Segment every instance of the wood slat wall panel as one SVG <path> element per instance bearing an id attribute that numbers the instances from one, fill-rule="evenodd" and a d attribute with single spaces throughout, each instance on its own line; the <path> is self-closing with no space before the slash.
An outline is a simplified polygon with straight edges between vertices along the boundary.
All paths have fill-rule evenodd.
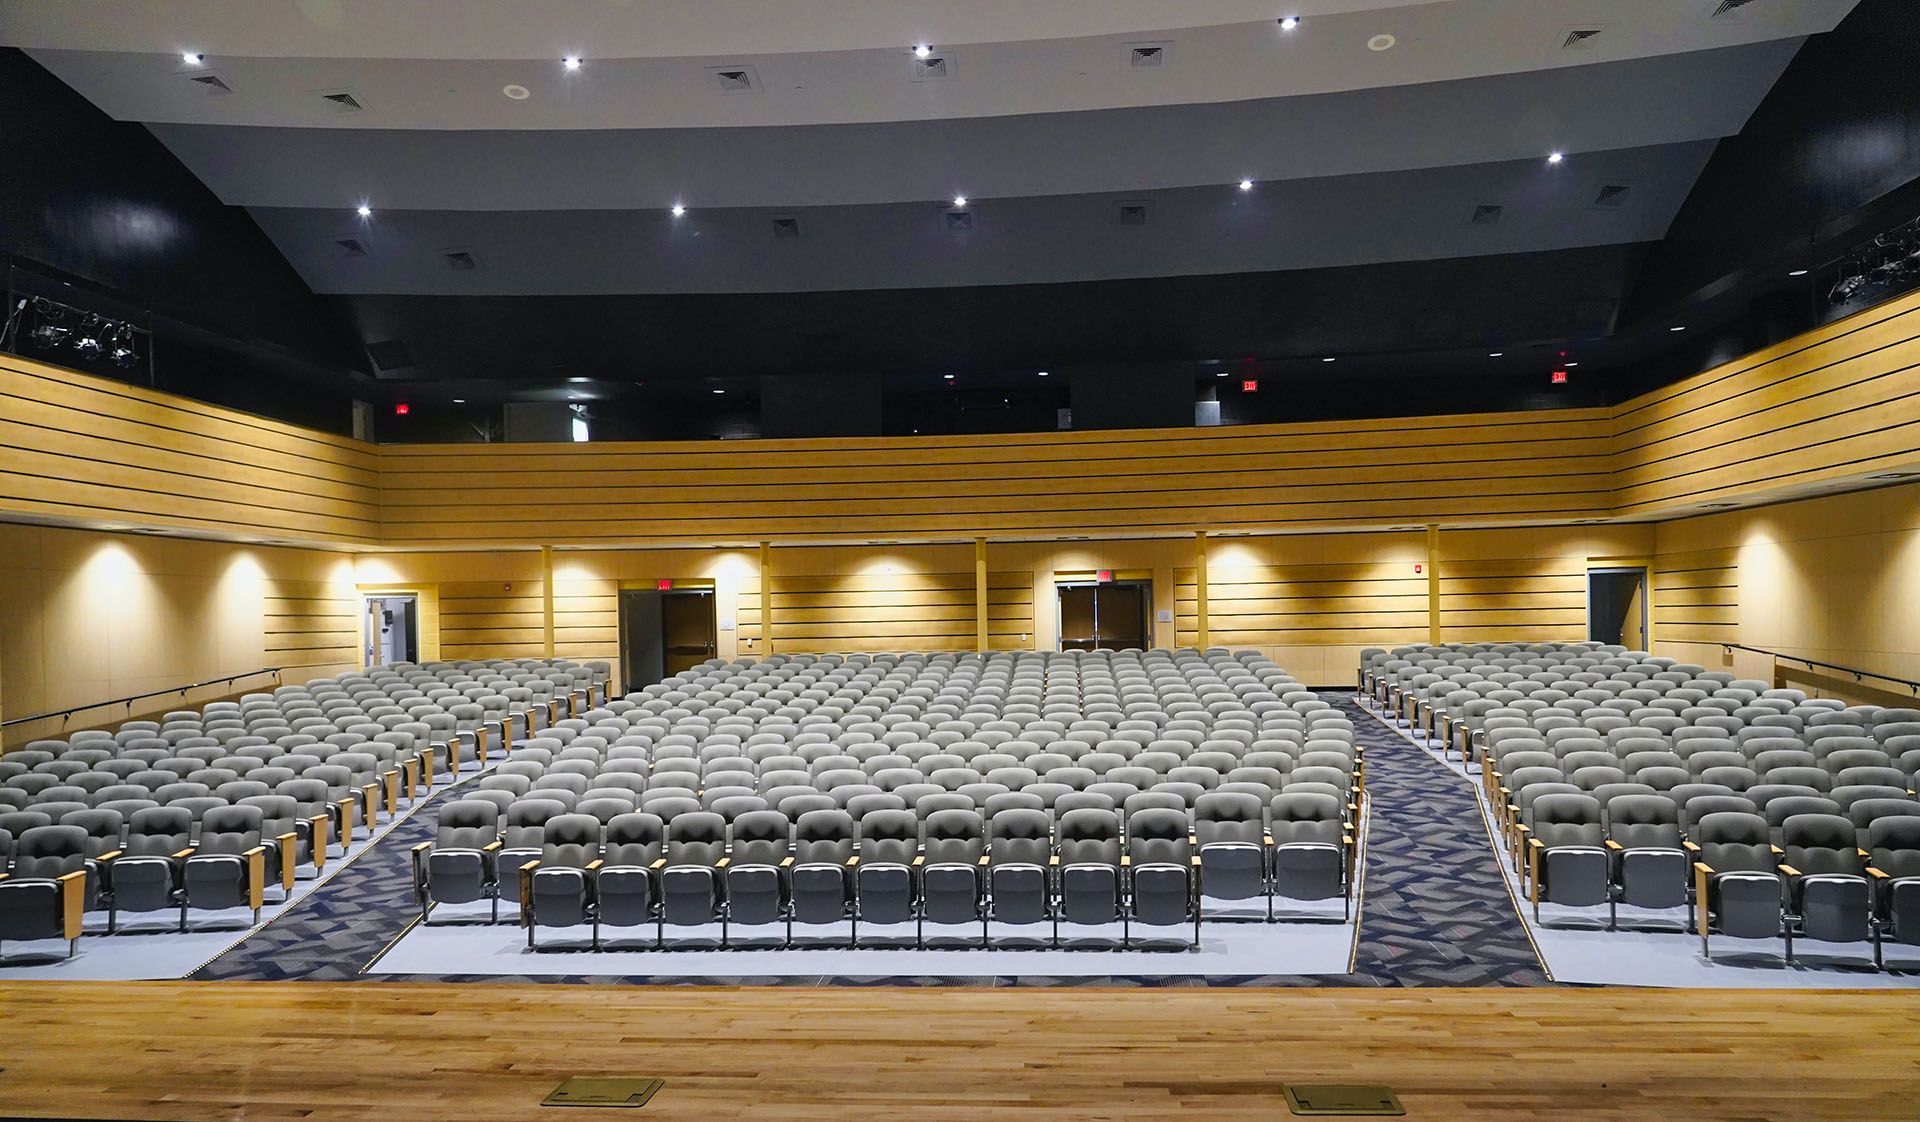
<path id="1" fill-rule="evenodd" d="M 371 544 L 380 540 L 379 455 L 370 445 L 0 354 L 0 510 L 78 521 L 113 521 L 259 539 L 284 537 L 324 543 Z"/>
<path id="2" fill-rule="evenodd" d="M 1652 595 L 1649 608 L 1656 643 L 1713 643 L 1738 641 L 1740 582 L 1737 547 L 1661 554 L 1656 557 L 1651 575 Z"/>
<path id="3" fill-rule="evenodd" d="M 852 650 L 886 648 L 972 649 L 977 643 L 974 574 L 970 572 L 867 572 L 848 574 L 783 574 L 776 569 L 772 581 L 775 650 L 784 652 Z M 989 644 L 1008 644 L 1033 631 L 1032 572 L 989 572 Z M 760 623 L 756 604 L 752 622 Z"/>

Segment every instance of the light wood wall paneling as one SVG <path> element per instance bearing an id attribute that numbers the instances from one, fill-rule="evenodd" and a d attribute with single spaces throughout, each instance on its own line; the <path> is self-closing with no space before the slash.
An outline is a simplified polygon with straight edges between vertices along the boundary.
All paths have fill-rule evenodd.
<path id="1" fill-rule="evenodd" d="M 370 445 L 0 354 L 0 511 L 100 522 L 166 526 L 253 538 L 271 537 L 344 544 L 371 543 L 380 539 L 379 457 Z"/>

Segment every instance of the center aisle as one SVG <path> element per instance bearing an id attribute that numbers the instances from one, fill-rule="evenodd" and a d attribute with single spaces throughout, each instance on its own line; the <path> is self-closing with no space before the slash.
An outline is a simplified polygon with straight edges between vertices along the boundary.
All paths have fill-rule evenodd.
<path id="1" fill-rule="evenodd" d="M 1520 920 L 1487 837 L 1471 785 L 1379 721 L 1347 692 L 1328 692 L 1321 695 L 1352 718 L 1357 742 L 1364 746 L 1371 818 L 1355 982 L 1385 986 L 1522 986 L 1551 984 Z"/>

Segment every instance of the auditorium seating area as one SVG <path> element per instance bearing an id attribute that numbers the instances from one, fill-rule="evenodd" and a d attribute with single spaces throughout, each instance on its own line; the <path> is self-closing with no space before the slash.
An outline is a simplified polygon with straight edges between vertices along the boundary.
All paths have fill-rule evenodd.
<path id="1" fill-rule="evenodd" d="M 1794 960 L 1796 939 L 1854 948 L 1881 966 L 1887 944 L 1920 945 L 1920 802 L 1913 791 L 1920 764 L 1920 710 L 1856 705 L 1602 644 L 1461 644 L 1363 651 L 1359 687 L 1383 715 L 1478 776 L 1502 853 L 1539 922 L 1543 905 L 1555 908 L 1558 922 L 1691 929 L 1709 957 L 1714 935 L 1745 940 L 1778 940 L 1786 960 Z"/>
<path id="2" fill-rule="evenodd" d="M 299 875 L 320 876 L 331 850 L 345 856 L 358 830 L 395 816 L 433 786 L 440 761 L 457 773 L 465 753 L 481 760 L 505 753 L 514 740 L 604 696 L 607 668 L 553 659 L 375 669 L 297 685 L 100 730 L 76 731 L 65 739 L 32 741 L 0 761 L 0 941 L 64 938 L 71 952 L 83 930 L 85 912 L 105 911 L 107 934 L 118 932 L 122 915 L 178 910 L 177 929 L 185 932 L 194 909 L 249 908 L 255 925 L 269 889 L 287 902 Z"/>
<path id="3" fill-rule="evenodd" d="M 723 945 L 731 928 L 774 926 L 789 945 L 796 925 L 845 924 L 854 947 L 863 922 L 963 931 L 987 945 L 992 924 L 1049 926 L 1052 945 L 1066 927 L 1114 924 L 1163 928 L 1191 924 L 1196 945 L 1207 901 L 1258 901 L 1271 922 L 1275 900 L 1347 900 L 1352 881 L 1355 819 L 1365 782 L 1350 720 L 1262 657 L 1215 650 L 931 655 L 776 656 L 757 663 L 709 663 L 528 738 L 440 813 L 438 838 L 415 847 L 415 890 L 425 919 L 438 904 L 484 902 L 495 919 L 500 898 L 515 899 L 532 948 L 542 928 L 590 925 L 595 948 L 607 930 L 650 926 L 654 946 L 669 945 L 668 929 L 720 923 Z"/>

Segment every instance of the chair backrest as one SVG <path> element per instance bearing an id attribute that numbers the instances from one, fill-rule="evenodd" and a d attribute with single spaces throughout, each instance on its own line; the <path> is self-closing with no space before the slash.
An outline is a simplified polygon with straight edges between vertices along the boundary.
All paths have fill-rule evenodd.
<path id="1" fill-rule="evenodd" d="M 435 837 L 435 848 L 458 849 L 482 849 L 500 838 L 500 815 L 493 803 L 476 800 L 460 800 L 448 804 L 440 810 Z"/>
<path id="2" fill-rule="evenodd" d="M 1645 848 L 1678 849 L 1683 841 L 1678 808 L 1670 799 L 1657 795 L 1622 795 L 1610 799 L 1605 806 L 1608 839 L 1626 849 Z"/>
<path id="3" fill-rule="evenodd" d="M 974 864 L 986 853 L 986 821 L 979 812 L 968 809 L 941 809 L 927 815 L 922 824 L 922 847 L 926 865 L 947 863 Z"/>
<path id="4" fill-rule="evenodd" d="M 1855 827 L 1848 818 L 1836 814 L 1810 813 L 1790 816 L 1782 823 L 1783 863 L 1805 874 L 1836 874 L 1865 875 L 1866 861 L 1860 854 Z"/>
<path id="5" fill-rule="evenodd" d="M 87 832 L 78 826 L 56 825 L 38 825 L 14 835 L 13 852 L 10 874 L 13 880 L 52 879 L 85 868 Z"/>
<path id="6" fill-rule="evenodd" d="M 716 867 L 725 854 L 727 823 L 721 815 L 710 811 L 695 811 L 676 815 L 666 821 L 666 857 L 670 865 Z"/>
<path id="7" fill-rule="evenodd" d="M 1715 812 L 1698 819 L 1694 828 L 1694 839 L 1700 848 L 1700 860 L 1717 872 L 1740 871 L 1776 871 L 1767 819 L 1755 813 Z"/>
<path id="8" fill-rule="evenodd" d="M 779 811 L 762 809 L 745 813 L 732 820 L 730 826 L 730 862 L 733 866 L 750 865 L 779 865 L 791 852 L 792 822 Z"/>
<path id="9" fill-rule="evenodd" d="M 1090 863 L 1118 865 L 1121 854 L 1121 826 L 1119 816 L 1112 810 L 1081 809 L 1072 811 L 1058 818 L 1057 832 L 1061 864 Z"/>
<path id="10" fill-rule="evenodd" d="M 602 828 L 601 820 L 591 815 L 578 813 L 554 815 L 545 823 L 539 860 L 542 868 L 566 868 L 581 869 L 599 857 Z"/>
<path id="11" fill-rule="evenodd" d="M 842 865 L 856 854 L 857 827 L 854 820 L 847 812 L 837 809 L 809 809 L 800 814 L 794 821 L 795 864 L 820 863 Z"/>
<path id="12" fill-rule="evenodd" d="M 630 812 L 615 817 L 606 823 L 604 831 L 604 859 L 608 866 L 648 867 L 664 856 L 665 822 L 657 815 L 646 812 Z"/>
<path id="13" fill-rule="evenodd" d="M 1176 864 L 1187 867 L 1191 854 L 1188 816 L 1184 812 L 1167 809 L 1144 809 L 1126 818 L 1126 851 L 1134 867 L 1150 864 Z"/>

